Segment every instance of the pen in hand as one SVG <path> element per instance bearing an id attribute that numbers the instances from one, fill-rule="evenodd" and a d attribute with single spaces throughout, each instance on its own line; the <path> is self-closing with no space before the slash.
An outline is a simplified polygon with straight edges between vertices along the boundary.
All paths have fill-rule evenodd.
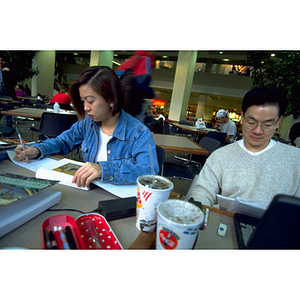
<path id="1" fill-rule="evenodd" d="M 25 151 L 25 149 L 21 135 L 20 131 L 18 127 L 19 126 L 16 126 L 16 130 L 18 135 L 18 137 L 20 141 L 20 143 L 22 147 L 23 151 Z M 29 163 L 29 160 L 27 156 L 25 156 L 27 163 Z"/>

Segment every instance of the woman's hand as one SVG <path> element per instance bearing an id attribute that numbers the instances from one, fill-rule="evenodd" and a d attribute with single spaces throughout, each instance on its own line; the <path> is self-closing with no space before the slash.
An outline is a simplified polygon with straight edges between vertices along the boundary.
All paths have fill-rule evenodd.
<path id="1" fill-rule="evenodd" d="M 23 149 L 21 145 L 19 145 L 15 148 L 14 152 L 17 154 L 14 156 L 14 160 L 22 161 L 26 161 L 25 155 L 29 159 L 31 159 L 39 157 L 41 154 L 40 150 L 39 149 L 35 147 L 28 146 L 24 145 L 25 149 L 23 152 Z"/>
<path id="2" fill-rule="evenodd" d="M 78 187 L 82 187 L 89 186 L 91 182 L 97 178 L 101 178 L 102 174 L 102 172 L 100 164 L 87 162 L 81 168 L 77 170 L 72 180 L 72 184 L 76 182 Z"/>

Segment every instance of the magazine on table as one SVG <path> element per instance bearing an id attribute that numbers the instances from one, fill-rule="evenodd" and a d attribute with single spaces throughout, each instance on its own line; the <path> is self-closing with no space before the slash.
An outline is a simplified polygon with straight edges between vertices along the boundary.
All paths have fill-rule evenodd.
<path id="1" fill-rule="evenodd" d="M 22 199 L 26 198 L 35 194 L 58 183 L 58 181 L 48 180 L 25 176 L 15 174 L 7 173 L 0 173 L 0 207 L 8 205 Z"/>

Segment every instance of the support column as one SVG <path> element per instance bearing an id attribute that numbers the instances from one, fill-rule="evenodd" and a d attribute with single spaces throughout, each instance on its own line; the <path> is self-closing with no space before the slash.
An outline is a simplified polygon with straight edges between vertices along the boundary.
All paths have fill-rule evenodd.
<path id="1" fill-rule="evenodd" d="M 54 88 L 54 83 L 55 61 L 55 51 L 39 51 L 36 56 L 35 62 L 37 62 L 37 66 L 39 70 L 39 74 L 38 75 L 33 77 L 32 80 L 32 95 L 35 95 L 34 96 L 39 93 L 42 95 L 46 95 L 50 100 L 53 97 L 54 93 L 53 94 Z"/>
<path id="2" fill-rule="evenodd" d="M 196 113 L 196 118 L 204 118 L 204 112 L 206 101 L 207 95 L 203 94 L 200 94 L 199 96 L 197 108 Z"/>
<path id="3" fill-rule="evenodd" d="M 172 94 L 170 106 L 169 116 L 169 120 L 175 121 L 186 120 L 186 114 L 189 102 L 194 73 L 196 63 L 197 55 L 197 51 L 180 51 L 178 57 L 177 63 Z"/>
<path id="4" fill-rule="evenodd" d="M 107 66 L 111 68 L 112 68 L 113 63 L 113 59 L 114 51 L 91 51 L 90 62 L 90 66 Z"/>

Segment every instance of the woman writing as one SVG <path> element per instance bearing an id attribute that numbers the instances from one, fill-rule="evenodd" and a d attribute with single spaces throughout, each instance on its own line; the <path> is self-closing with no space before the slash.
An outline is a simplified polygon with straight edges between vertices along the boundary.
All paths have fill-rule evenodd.
<path id="1" fill-rule="evenodd" d="M 145 174 L 151 174 L 151 161 L 149 148 L 150 144 L 153 157 L 155 174 L 159 170 L 156 153 L 156 149 L 151 132 L 140 122 L 123 111 L 124 99 L 124 94 L 121 82 L 113 70 L 108 67 L 89 67 L 83 72 L 71 87 L 70 91 L 72 102 L 78 114 L 79 121 L 69 129 L 54 139 L 49 139 L 29 147 L 25 147 L 25 152 L 20 145 L 15 150 L 15 160 L 24 160 L 26 155 L 29 159 L 36 158 L 42 158 L 54 154 L 65 154 L 71 152 L 81 144 L 81 150 L 83 158 L 86 163 L 76 172 L 72 182 L 76 182 L 78 187 L 89 186 L 92 180 L 99 179 L 114 184 L 135 184 L 138 176 Z"/>

